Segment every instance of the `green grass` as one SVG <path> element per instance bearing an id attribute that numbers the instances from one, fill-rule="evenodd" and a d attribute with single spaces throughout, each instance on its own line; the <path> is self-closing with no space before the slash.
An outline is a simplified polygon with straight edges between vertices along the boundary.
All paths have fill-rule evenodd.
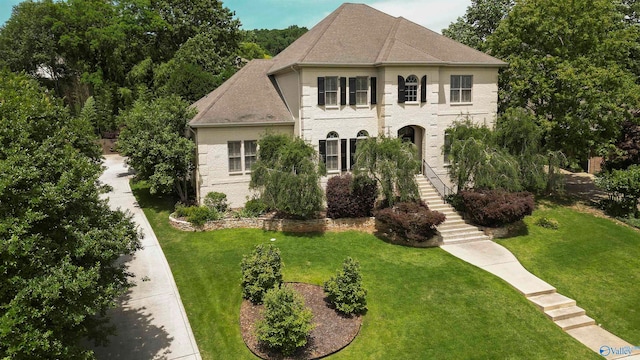
<path id="1" fill-rule="evenodd" d="M 134 191 L 156 233 L 171 267 L 200 350 L 204 359 L 254 359 L 242 341 L 239 326 L 239 311 L 241 302 L 240 263 L 243 254 L 249 253 L 257 243 L 270 243 L 270 238 L 276 238 L 275 244 L 280 248 L 285 265 L 284 272 L 285 281 L 298 281 L 320 284 L 334 274 L 346 257 L 350 256 L 360 261 L 364 283 L 368 291 L 368 310 L 360 333 L 351 345 L 331 358 L 336 359 L 506 359 L 599 358 L 595 354 L 563 332 L 522 296 L 501 280 L 453 257 L 439 249 L 417 249 L 388 244 L 370 235 L 355 232 L 300 236 L 250 229 L 225 230 L 209 232 L 181 232 L 169 227 L 167 219 L 172 201 L 154 202 L 139 185 Z"/>
<path id="2" fill-rule="evenodd" d="M 640 344 L 640 261 L 640 231 L 616 224 L 611 220 L 575 211 L 569 208 L 544 202 L 543 206 L 526 219 L 528 235 L 503 240 L 499 243 L 512 251 L 525 267 L 534 274 L 556 287 L 559 292 L 577 301 L 578 305 L 586 310 L 588 315 L 604 328 L 633 344 Z M 542 217 L 556 219 L 560 225 L 558 230 L 545 229 L 534 224 L 536 220 Z"/>

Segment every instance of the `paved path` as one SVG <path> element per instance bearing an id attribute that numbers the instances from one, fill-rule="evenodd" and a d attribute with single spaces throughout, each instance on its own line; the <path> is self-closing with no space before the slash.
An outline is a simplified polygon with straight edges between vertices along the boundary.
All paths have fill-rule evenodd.
<path id="1" fill-rule="evenodd" d="M 442 245 L 442 249 L 461 259 L 501 278 L 511 285 L 531 301 L 550 317 L 556 312 L 575 308 L 580 310 L 574 301 L 557 293 L 555 288 L 527 271 L 519 262 L 512 253 L 502 246 L 490 240 L 485 240 L 458 244 Z M 597 353 L 602 355 L 609 359 L 640 360 L 640 344 L 636 344 L 638 348 L 594 324 L 572 328 L 562 323 L 568 319 L 553 320 L 570 335 Z M 575 315 L 574 319 L 586 319 L 593 320 L 584 315 Z"/>
<path id="2" fill-rule="evenodd" d="M 175 359 L 185 360 L 200 359 L 200 354 L 171 272 L 165 257 L 154 233 L 142 210 L 138 206 L 129 186 L 130 175 L 121 155 L 107 155 L 104 164 L 107 168 L 102 176 L 101 181 L 112 186 L 114 190 L 105 195 L 109 200 L 110 206 L 115 209 L 129 210 L 144 235 L 142 242 L 143 248 L 135 253 L 133 257 L 123 259 L 129 266 L 129 271 L 134 274 L 133 280 L 135 285 L 122 300 L 121 306 L 109 312 L 111 322 L 117 326 L 117 335 L 110 338 L 110 346 L 94 348 L 98 359 L 164 359 L 168 360 Z"/>

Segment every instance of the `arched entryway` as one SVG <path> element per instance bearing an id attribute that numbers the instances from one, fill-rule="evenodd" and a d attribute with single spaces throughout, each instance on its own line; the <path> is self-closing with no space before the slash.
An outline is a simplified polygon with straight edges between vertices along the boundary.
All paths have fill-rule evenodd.
<path id="1" fill-rule="evenodd" d="M 418 152 L 418 157 L 421 164 L 423 159 L 424 149 L 425 131 L 422 127 L 414 125 L 411 125 L 400 128 L 396 135 L 404 141 L 410 142 L 416 145 Z"/>

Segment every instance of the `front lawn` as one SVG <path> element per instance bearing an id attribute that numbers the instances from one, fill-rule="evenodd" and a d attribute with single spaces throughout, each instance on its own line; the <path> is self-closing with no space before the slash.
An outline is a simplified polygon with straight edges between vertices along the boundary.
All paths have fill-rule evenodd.
<path id="1" fill-rule="evenodd" d="M 566 358 L 599 358 L 595 354 L 563 332 L 522 296 L 501 280 L 453 257 L 439 249 L 417 249 L 388 244 L 370 235 L 355 232 L 300 236 L 250 229 L 223 230 L 210 232 L 180 232 L 168 226 L 169 201 L 164 205 L 150 200 L 144 189 L 137 185 L 134 191 L 154 229 L 171 267 L 199 347 L 204 359 L 254 359 L 242 341 L 238 319 L 241 300 L 240 277 L 240 262 L 243 254 L 249 253 L 256 244 L 273 242 L 283 253 L 285 281 L 301 281 L 319 285 L 333 275 L 348 255 L 360 261 L 364 283 L 368 290 L 368 309 L 360 333 L 352 345 L 330 358 L 341 359 L 397 359 L 432 358 L 469 359 L 510 358 L 533 359 Z"/>
<path id="2" fill-rule="evenodd" d="M 543 202 L 531 217 L 525 219 L 529 235 L 503 240 L 499 243 L 512 251 L 524 266 L 534 274 L 556 287 L 559 292 L 576 300 L 579 306 L 585 309 L 588 315 L 604 328 L 633 344 L 640 344 L 640 231 L 616 224 L 611 220 L 579 212 L 566 207 Z M 534 225 L 535 221 L 542 217 L 558 220 L 559 230 L 547 229 Z"/>

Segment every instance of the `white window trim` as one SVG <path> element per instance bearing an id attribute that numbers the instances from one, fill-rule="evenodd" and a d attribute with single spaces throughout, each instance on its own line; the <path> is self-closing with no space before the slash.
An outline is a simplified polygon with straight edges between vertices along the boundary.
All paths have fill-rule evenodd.
<path id="1" fill-rule="evenodd" d="M 257 154 L 258 150 L 257 145 L 257 140 L 236 140 L 232 141 L 227 141 L 227 169 L 229 175 L 251 174 L 251 167 L 247 168 L 247 156 L 253 156 L 246 154 L 246 144 L 250 142 L 256 142 L 256 150 L 254 156 L 255 157 L 254 164 L 257 159 Z M 229 146 L 233 143 L 240 143 L 240 150 L 239 155 L 231 155 L 229 151 Z M 231 170 L 229 161 L 232 159 L 237 159 L 240 159 L 240 170 Z"/>
<path id="2" fill-rule="evenodd" d="M 449 94 L 449 99 L 450 105 L 454 106 L 465 105 L 469 105 L 473 104 L 473 84 L 474 82 L 473 75 L 450 75 Z M 462 90 L 470 90 L 471 94 L 471 101 L 466 102 L 462 101 Z M 463 82 L 462 78 L 467 76 L 471 78 L 471 88 L 466 88 L 462 87 Z M 451 80 L 454 76 L 460 78 L 460 88 L 453 88 L 453 81 Z M 460 101 L 453 101 L 451 94 L 453 90 L 458 90 L 459 94 Z"/>
<path id="3" fill-rule="evenodd" d="M 325 94 L 324 92 L 325 100 L 325 108 L 332 109 L 336 109 L 340 107 L 340 78 L 337 76 L 326 76 L 325 79 Z M 332 91 L 327 90 L 329 81 L 328 79 L 335 79 L 336 83 L 336 90 L 330 90 Z M 330 93 L 334 93 L 334 91 L 336 95 L 335 100 L 336 98 L 336 103 L 334 104 L 329 104 L 327 95 Z"/>
<path id="4" fill-rule="evenodd" d="M 325 159 L 325 164 L 327 173 L 339 173 L 341 170 L 341 166 L 340 161 L 341 157 L 340 150 L 340 138 L 338 133 L 332 130 L 327 136 L 326 140 Z M 331 170 L 328 166 L 329 162 L 329 156 L 335 157 L 336 163 L 336 168 Z M 336 150 L 335 154 L 329 155 L 329 143 L 335 143 Z M 334 134 L 336 136 L 330 136 Z"/>
<path id="5" fill-rule="evenodd" d="M 407 76 L 405 80 L 405 104 L 413 105 L 416 104 L 420 104 L 419 99 L 419 89 L 420 81 L 416 75 L 410 74 L 412 75 Z M 410 100 L 408 99 L 408 95 L 409 91 L 408 90 L 409 86 L 415 86 L 415 100 Z M 417 80 L 415 82 L 411 82 L 407 81 L 412 77 L 413 77 Z"/>
<path id="6" fill-rule="evenodd" d="M 363 108 L 369 107 L 370 103 L 369 104 L 370 98 L 370 81 L 368 76 L 356 76 L 356 107 Z M 360 104 L 359 105 L 357 101 L 358 97 L 358 94 L 362 93 L 366 94 L 365 95 L 365 102 Z M 360 79 L 364 79 L 364 82 L 365 86 L 364 90 L 358 90 L 358 80 Z"/>

